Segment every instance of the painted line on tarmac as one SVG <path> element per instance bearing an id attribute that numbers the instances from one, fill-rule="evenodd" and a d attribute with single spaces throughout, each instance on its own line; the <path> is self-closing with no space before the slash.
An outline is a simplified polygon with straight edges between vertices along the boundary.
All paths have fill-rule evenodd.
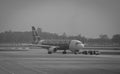
<path id="1" fill-rule="evenodd" d="M 0 65 L 0 68 L 7 72 L 7 73 L 12 74 L 16 74 L 13 72 L 11 72 L 4 67 Z"/>
<path id="2" fill-rule="evenodd" d="M 49 74 L 47 72 L 40 70 L 31 68 L 23 65 L 17 62 L 18 65 L 22 66 L 27 69 L 31 69 L 30 70 L 38 72 L 44 74 Z"/>
<path id="3" fill-rule="evenodd" d="M 120 58 L 120 56 L 118 55 L 99 55 L 94 57 L 106 58 Z"/>

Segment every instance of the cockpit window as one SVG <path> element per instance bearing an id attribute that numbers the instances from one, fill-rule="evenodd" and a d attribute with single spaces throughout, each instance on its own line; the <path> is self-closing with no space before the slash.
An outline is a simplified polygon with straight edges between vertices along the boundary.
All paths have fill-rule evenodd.
<path id="1" fill-rule="evenodd" d="M 80 42 L 76 42 L 76 45 L 81 44 Z"/>

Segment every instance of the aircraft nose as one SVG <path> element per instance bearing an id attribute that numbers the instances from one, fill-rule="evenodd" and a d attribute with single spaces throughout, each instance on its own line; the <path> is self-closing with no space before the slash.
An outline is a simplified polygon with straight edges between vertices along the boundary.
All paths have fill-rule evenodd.
<path id="1" fill-rule="evenodd" d="M 78 47 L 79 49 L 84 48 L 84 44 L 79 44 Z"/>

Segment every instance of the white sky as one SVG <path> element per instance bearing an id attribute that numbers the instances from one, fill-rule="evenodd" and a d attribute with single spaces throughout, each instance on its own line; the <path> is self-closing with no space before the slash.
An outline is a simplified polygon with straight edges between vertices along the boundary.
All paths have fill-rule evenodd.
<path id="1" fill-rule="evenodd" d="M 22 31 L 30 31 L 32 25 L 36 27 L 38 27 L 38 26 L 43 29 L 43 31 L 61 34 L 64 32 L 65 32 L 69 35 L 76 35 L 80 34 L 86 37 L 97 37 L 101 34 L 106 34 L 110 37 L 115 34 L 120 34 L 120 29 L 119 31 L 120 25 L 120 0 L 0 0 L 0 32 L 7 31 L 5 30 Z"/>

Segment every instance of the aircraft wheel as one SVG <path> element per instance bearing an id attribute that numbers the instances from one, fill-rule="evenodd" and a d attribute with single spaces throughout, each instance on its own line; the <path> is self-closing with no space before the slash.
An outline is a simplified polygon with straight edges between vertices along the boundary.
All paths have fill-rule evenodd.
<path id="1" fill-rule="evenodd" d="M 52 52 L 48 51 L 48 54 L 52 54 Z"/>
<path id="2" fill-rule="evenodd" d="M 99 55 L 101 53 L 99 51 L 95 51 L 95 55 Z"/>
<path id="3" fill-rule="evenodd" d="M 79 50 L 77 50 L 73 53 L 75 54 L 79 54 Z"/>
<path id="4" fill-rule="evenodd" d="M 89 51 L 89 54 L 92 55 L 94 54 L 93 51 Z"/>
<path id="5" fill-rule="evenodd" d="M 82 54 L 85 54 L 85 51 L 83 51 Z"/>
<path id="6" fill-rule="evenodd" d="M 55 54 L 57 51 L 57 49 L 55 49 L 54 52 Z"/>
<path id="7" fill-rule="evenodd" d="M 74 52 L 74 54 L 77 54 L 77 52 Z"/>
<path id="8" fill-rule="evenodd" d="M 82 54 L 82 52 L 79 52 L 79 54 Z"/>
<path id="9" fill-rule="evenodd" d="M 63 50 L 63 54 L 66 54 L 68 52 L 64 51 Z"/>
<path id="10" fill-rule="evenodd" d="M 96 51 L 92 51 L 92 54 L 95 55 L 96 55 Z"/>
<path id="11" fill-rule="evenodd" d="M 86 51 L 84 51 L 83 54 L 87 55 L 89 53 Z"/>

